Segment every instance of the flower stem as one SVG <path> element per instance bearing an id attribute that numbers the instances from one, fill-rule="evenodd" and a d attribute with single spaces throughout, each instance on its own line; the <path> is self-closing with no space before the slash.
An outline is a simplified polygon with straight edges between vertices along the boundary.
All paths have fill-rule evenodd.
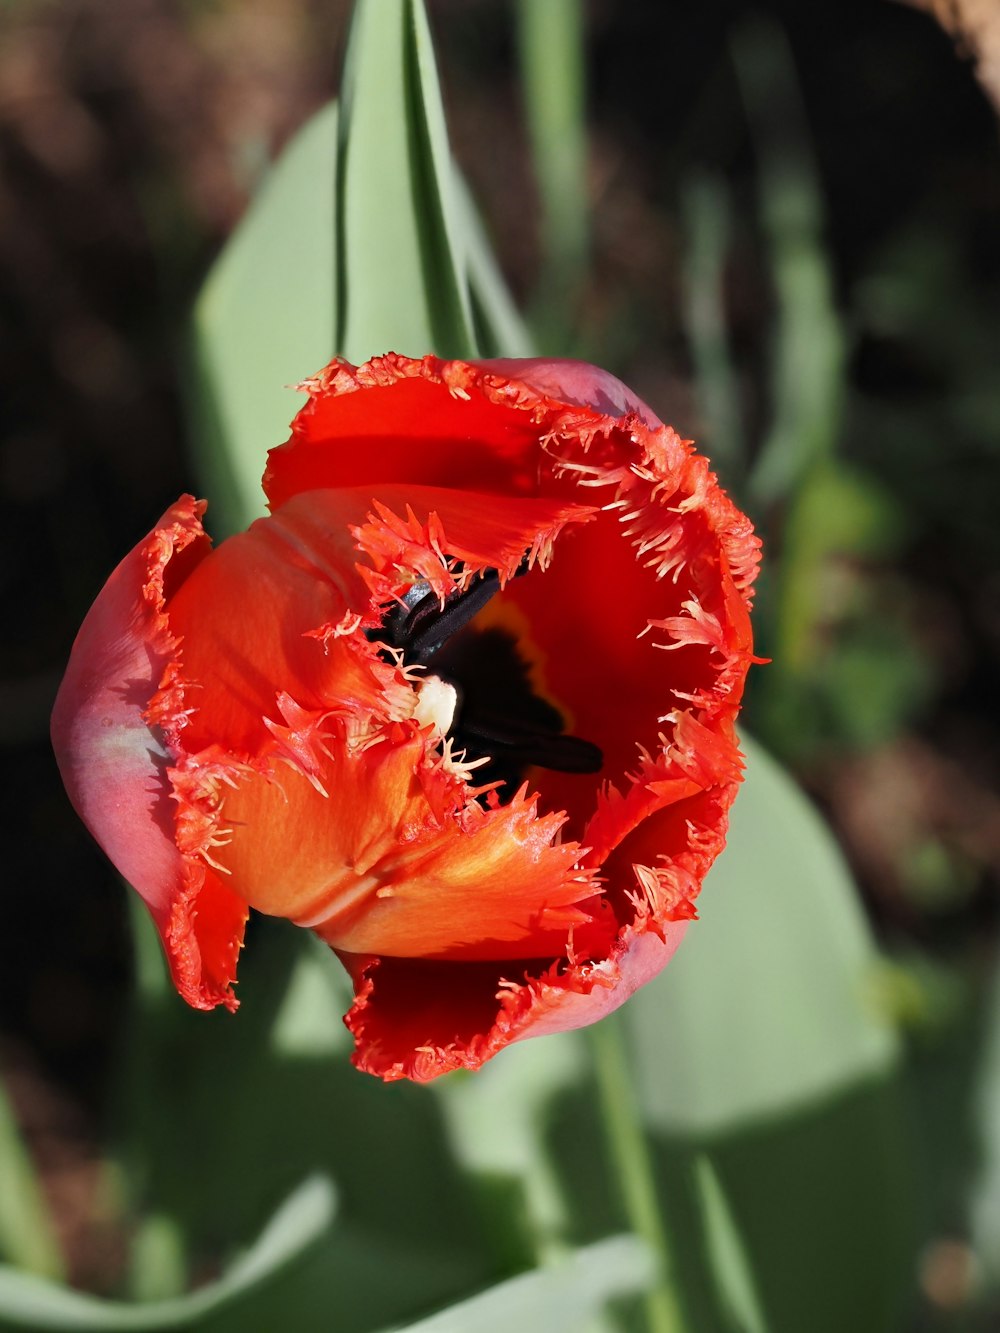
<path id="1" fill-rule="evenodd" d="M 675 1265 L 669 1237 L 657 1196 L 651 1157 L 641 1120 L 627 1056 L 622 1025 L 618 1014 L 612 1014 L 588 1030 L 592 1048 L 605 1136 L 627 1216 L 634 1232 L 647 1242 L 659 1266 L 656 1281 L 646 1294 L 645 1307 L 650 1333 L 685 1333 L 685 1323 L 674 1280 Z"/>

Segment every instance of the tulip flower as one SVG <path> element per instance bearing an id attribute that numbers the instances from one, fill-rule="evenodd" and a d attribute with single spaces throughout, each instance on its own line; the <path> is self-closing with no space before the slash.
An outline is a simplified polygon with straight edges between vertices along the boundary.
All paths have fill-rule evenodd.
<path id="1" fill-rule="evenodd" d="M 476 1068 L 511 1041 L 593 1023 L 663 968 L 693 917 L 702 880 L 722 846 L 742 767 L 734 726 L 752 653 L 749 610 L 759 551 L 750 523 L 721 491 L 706 461 L 615 378 L 586 364 L 546 360 L 462 362 L 388 355 L 357 368 L 337 360 L 302 387 L 309 396 L 285 444 L 271 452 L 263 483 L 271 513 L 213 549 L 201 525 L 204 504 L 183 496 L 115 570 L 80 629 L 53 716 L 53 740 L 68 792 L 83 820 L 153 914 L 178 992 L 194 1007 L 237 1006 L 232 987 L 249 908 L 311 929 L 334 950 L 352 978 L 356 998 L 345 1021 L 356 1039 L 355 1064 L 382 1077 L 425 1080 L 456 1068 Z"/>

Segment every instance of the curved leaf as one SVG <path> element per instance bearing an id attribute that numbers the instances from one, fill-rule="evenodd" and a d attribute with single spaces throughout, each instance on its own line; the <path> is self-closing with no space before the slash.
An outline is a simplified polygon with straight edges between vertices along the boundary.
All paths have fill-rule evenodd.
<path id="1" fill-rule="evenodd" d="M 303 1183 L 278 1209 L 252 1248 L 217 1281 L 188 1295 L 156 1303 L 120 1303 L 80 1293 L 8 1268 L 0 1268 L 0 1319 L 4 1327 L 45 1330 L 92 1330 L 96 1333 L 112 1333 L 113 1329 L 139 1333 L 143 1330 L 205 1328 L 208 1317 L 261 1288 L 317 1242 L 330 1225 L 334 1214 L 334 1190 L 326 1178 L 316 1177 Z"/>
<path id="2" fill-rule="evenodd" d="M 267 450 L 287 439 L 289 423 L 301 404 L 291 387 L 326 364 L 334 350 L 334 184 L 337 126 L 336 106 L 330 104 L 307 123 L 285 149 L 210 272 L 197 301 L 193 321 L 192 411 L 197 460 L 206 491 L 212 498 L 212 526 L 224 532 L 236 531 L 263 512 L 264 499 L 260 486 Z"/>
<path id="3" fill-rule="evenodd" d="M 653 1262 L 646 1248 L 633 1236 L 616 1236 L 577 1251 L 561 1262 L 515 1277 L 431 1317 L 409 1325 L 401 1333 L 485 1333 L 508 1333 L 517 1329 L 543 1329 L 548 1333 L 578 1333 L 588 1319 L 600 1313 L 609 1298 L 641 1292 L 652 1279 Z"/>

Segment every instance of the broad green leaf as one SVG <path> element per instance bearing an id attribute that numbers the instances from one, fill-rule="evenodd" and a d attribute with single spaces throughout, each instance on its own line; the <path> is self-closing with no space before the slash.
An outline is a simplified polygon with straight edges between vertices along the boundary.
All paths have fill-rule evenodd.
<path id="1" fill-rule="evenodd" d="M 295 965 L 275 1016 L 271 1032 L 271 1047 L 278 1056 L 295 1057 L 342 1057 L 351 1050 L 352 1042 L 341 1018 L 351 1003 L 351 988 L 347 975 L 331 955 L 330 948 L 311 933 L 301 940 Z"/>
<path id="2" fill-rule="evenodd" d="M 56 1237 L 31 1157 L 25 1144 L 3 1087 L 0 1082 L 0 1256 L 23 1271 L 55 1279 L 62 1275 L 63 1265 Z"/>
<path id="3" fill-rule="evenodd" d="M 616 1236 L 579 1250 L 558 1263 L 520 1275 L 431 1317 L 406 1326 L 400 1333 L 510 1333 L 514 1330 L 543 1330 L 547 1333 L 579 1333 L 588 1319 L 600 1313 L 608 1299 L 641 1292 L 652 1279 L 653 1264 L 647 1249 L 633 1236 Z"/>
<path id="4" fill-rule="evenodd" d="M 704 1147 L 720 1183 L 769 1333 L 878 1333 L 898 1328 L 913 1274 L 919 1236 L 909 1115 L 896 1080 L 885 1074 L 817 1105 L 714 1139 Z M 717 1219 L 706 1216 L 709 1247 L 718 1247 Z"/>
<path id="5" fill-rule="evenodd" d="M 211 1333 L 266 1333 L 287 1329 L 291 1333 L 369 1333 L 385 1325 L 398 1328 L 419 1313 L 448 1305 L 489 1280 L 480 1273 L 470 1277 L 464 1257 L 424 1243 L 418 1224 L 412 1222 L 405 1240 L 355 1225 L 345 1216 L 295 1270 L 293 1280 L 261 1289 L 249 1312 L 238 1304 L 228 1308 L 213 1322 Z M 350 1209 L 345 1197 L 343 1213 Z"/>
<path id="6" fill-rule="evenodd" d="M 799 790 L 768 755 L 744 737 L 748 761 L 745 781 L 733 808 L 727 848 L 709 875 L 699 900 L 700 919 L 690 927 L 680 951 L 662 975 L 633 998 L 625 1011 L 635 1048 L 641 1098 L 650 1123 L 668 1131 L 711 1133 L 813 1104 L 891 1070 L 899 1052 L 896 1035 L 875 1000 L 877 957 L 849 872 L 830 832 Z"/>
<path id="7" fill-rule="evenodd" d="M 464 357 L 474 353 L 472 317 L 457 231 L 452 167 L 431 41 L 421 0 L 381 0 L 355 7 L 343 77 L 337 165 L 336 248 L 338 275 L 337 351 L 357 363 L 389 349 L 417 356 L 428 352 Z"/>
<path id="8" fill-rule="evenodd" d="M 211 527 L 219 533 L 235 532 L 264 511 L 264 499 L 260 485 L 268 450 L 288 438 L 288 425 L 302 403 L 292 387 L 327 364 L 334 350 L 335 269 L 334 264 L 334 185 L 337 130 L 336 108 L 331 104 L 312 119 L 288 145 L 213 267 L 197 301 L 194 312 L 191 402 L 198 466 L 212 503 Z"/>
<path id="9" fill-rule="evenodd" d="M 251 1248 L 217 1281 L 188 1295 L 157 1303 L 120 1303 L 80 1293 L 7 1268 L 0 1268 L 0 1326 L 30 1330 L 93 1330 L 97 1333 L 127 1330 L 131 1333 L 156 1329 L 211 1328 L 212 1317 L 230 1304 L 244 1300 L 258 1292 L 316 1243 L 330 1225 L 334 1214 L 334 1193 L 328 1181 L 317 1177 L 302 1184 L 279 1208 Z"/>
<path id="10" fill-rule="evenodd" d="M 663 975 L 638 993 L 623 1010 L 644 1117 L 653 1141 L 662 1200 L 674 1232 L 688 1235 L 695 1273 L 738 1240 L 761 1316 L 771 1333 L 839 1333 L 846 1328 L 876 1332 L 892 1325 L 913 1237 L 910 1169 L 897 1089 L 898 1043 L 887 1014 L 879 1008 L 877 957 L 849 875 L 831 834 L 799 791 L 767 755 L 747 741 L 747 779 L 732 812 L 729 846 L 711 873 L 699 901 L 701 915 Z M 675 1194 L 694 1170 L 699 1152 L 707 1152 L 727 1205 L 724 1218 L 703 1191 L 682 1207 Z M 691 1280 L 691 1299 L 708 1308 L 713 1292 Z"/>
<path id="11" fill-rule="evenodd" d="M 361 1333 L 377 1322 L 441 1305 L 511 1271 L 486 1234 L 468 1178 L 455 1160 L 440 1105 L 428 1091 L 404 1082 L 387 1086 L 351 1068 L 347 1058 L 351 1043 L 340 1017 L 349 1004 L 350 983 L 333 953 L 308 934 L 285 923 L 254 919 L 241 965 L 239 1014 L 189 1011 L 173 994 L 166 1005 L 144 994 L 134 1016 L 128 1055 L 126 1096 L 121 1106 L 123 1141 L 120 1148 L 132 1183 L 132 1209 L 173 1220 L 185 1240 L 190 1264 L 216 1252 L 237 1218 L 248 1225 L 305 1173 L 320 1171 L 335 1182 L 345 1209 L 301 1280 L 312 1310 L 338 1309 L 338 1333 Z M 405 1275 L 408 1288 L 380 1282 L 377 1264 Z"/>
<path id="12" fill-rule="evenodd" d="M 442 1079 L 433 1086 L 441 1101 L 452 1149 L 457 1160 L 478 1183 L 486 1205 L 501 1192 L 522 1205 L 516 1209 L 524 1234 L 508 1235 L 506 1247 L 513 1259 L 523 1250 L 534 1262 L 547 1260 L 564 1251 L 569 1228 L 565 1199 L 545 1148 L 542 1130 L 554 1099 L 569 1089 L 578 1088 L 586 1078 L 585 1048 L 575 1033 L 516 1044 L 473 1076 Z M 510 1218 L 500 1217 L 497 1224 L 511 1230 Z"/>

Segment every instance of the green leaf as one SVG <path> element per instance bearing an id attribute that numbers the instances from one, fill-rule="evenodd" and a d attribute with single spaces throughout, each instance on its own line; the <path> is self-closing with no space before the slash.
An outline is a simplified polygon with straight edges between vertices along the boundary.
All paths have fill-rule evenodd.
<path id="1" fill-rule="evenodd" d="M 472 316 L 459 242 L 452 167 L 431 40 L 421 0 L 379 0 L 379 4 L 360 4 L 355 7 L 344 71 L 337 166 L 336 247 L 338 278 L 337 352 L 358 363 L 389 349 L 417 356 L 431 351 L 446 356 L 469 356 L 475 352 Z"/>
<path id="2" fill-rule="evenodd" d="M 699 900 L 700 919 L 690 927 L 680 951 L 662 975 L 636 995 L 625 1010 L 638 1061 L 640 1094 L 650 1123 L 671 1131 L 710 1133 L 814 1103 L 892 1069 L 899 1051 L 895 1033 L 875 1002 L 877 958 L 847 867 L 828 829 L 800 791 L 765 752 L 744 738 L 748 761 L 745 781 L 733 808 L 727 848 L 709 875 Z"/>
<path id="3" fill-rule="evenodd" d="M 521 80 L 531 144 L 535 179 L 541 205 L 542 260 L 540 285 L 533 305 L 544 348 L 565 356 L 574 333 L 574 315 L 589 259 L 589 214 L 587 184 L 587 138 L 585 114 L 585 71 L 584 22 L 580 0 L 519 0 L 516 12 Z"/>
<path id="4" fill-rule="evenodd" d="M 400 1333 L 470 1333 L 509 1333 L 513 1330 L 543 1330 L 547 1333 L 579 1333 L 588 1319 L 600 1313 L 609 1298 L 641 1292 L 652 1280 L 653 1264 L 646 1248 L 633 1236 L 616 1236 L 577 1251 L 559 1263 L 520 1275 L 431 1317 L 406 1326 Z"/>
<path id="5" fill-rule="evenodd" d="M 337 1308 L 337 1333 L 354 1333 L 446 1303 L 511 1270 L 493 1261 L 468 1177 L 456 1163 L 439 1103 L 427 1090 L 404 1082 L 387 1086 L 356 1071 L 347 1060 L 351 1043 L 341 1018 L 350 1001 L 350 982 L 331 951 L 307 933 L 286 923 L 255 919 L 241 966 L 239 1014 L 194 1012 L 172 995 L 167 1005 L 141 997 L 129 1041 L 126 1096 L 120 1108 L 124 1137 L 120 1150 L 132 1184 L 131 1210 L 175 1220 L 193 1266 L 217 1252 L 238 1218 L 247 1227 L 306 1172 L 320 1171 L 335 1182 L 345 1215 L 301 1272 L 301 1299 L 310 1312 Z M 378 1266 L 405 1275 L 405 1285 L 380 1281 Z M 225 1112 L 220 1112 L 220 1087 L 225 1090 Z M 326 1328 L 303 1319 L 302 1328 Z"/>
<path id="6" fill-rule="evenodd" d="M 509 1217 L 490 1207 L 501 1191 L 521 1205 L 516 1211 L 523 1234 L 491 1237 L 498 1252 L 502 1249 L 516 1257 L 520 1242 L 533 1263 L 547 1260 L 564 1250 L 570 1226 L 566 1201 L 544 1146 L 542 1129 L 555 1097 L 580 1086 L 586 1079 L 586 1049 L 574 1033 L 558 1038 L 544 1038 L 517 1044 L 472 1076 L 441 1079 L 433 1086 L 443 1109 L 451 1147 L 457 1161 L 481 1187 L 487 1227 L 513 1229 Z"/>
<path id="7" fill-rule="evenodd" d="M 346 62 L 341 116 L 332 103 L 307 123 L 285 149 L 205 281 L 194 311 L 188 399 L 201 485 L 211 498 L 210 528 L 223 536 L 241 528 L 265 511 L 260 484 L 268 450 L 282 443 L 300 403 L 291 388 L 326 364 L 335 351 L 359 362 L 387 350 L 462 356 L 531 354 L 530 338 L 506 289 L 471 197 L 451 159 L 428 26 L 420 0 L 380 0 L 379 5 L 357 5 Z"/>
<path id="8" fill-rule="evenodd" d="M 841 425 L 846 341 L 834 300 L 834 285 L 823 237 L 824 211 L 818 172 L 811 153 L 806 118 L 791 50 L 783 30 L 772 20 L 757 17 L 736 27 L 730 48 L 746 106 L 757 152 L 761 221 L 769 248 L 778 319 L 772 351 L 773 420 L 749 478 L 752 497 L 768 504 L 789 494 L 813 462 L 832 454 Z"/>
<path id="9" fill-rule="evenodd" d="M 880 1008 L 877 956 L 842 856 L 819 816 L 773 760 L 743 738 L 748 760 L 746 781 L 733 809 L 728 847 L 707 880 L 699 902 L 701 914 L 665 973 L 635 995 L 622 1012 L 632 1045 L 638 1093 L 653 1144 L 662 1202 L 674 1235 L 684 1231 L 694 1249 L 691 1264 L 712 1271 L 713 1256 L 732 1253 L 736 1236 L 757 1309 L 771 1333 L 831 1333 L 892 1327 L 913 1241 L 912 1170 L 906 1138 L 899 1132 L 898 1041 L 887 1014 Z M 723 1216 L 710 1195 L 686 1185 L 706 1151 L 727 1206 Z M 706 1303 L 713 1295 L 692 1285 L 694 1297 Z M 677 1189 L 693 1194 L 687 1204 L 677 1199 Z"/>
<path id="10" fill-rule="evenodd" d="M 272 1048 L 279 1057 L 314 1058 L 344 1056 L 351 1050 L 352 1041 L 341 1019 L 353 999 L 347 975 L 331 955 L 330 947 L 309 932 L 300 942 L 296 961 L 280 1003 L 275 1012 L 270 1038 Z"/>
<path id="11" fill-rule="evenodd" d="M 199 295 L 194 311 L 191 407 L 199 471 L 212 503 L 212 528 L 225 533 L 238 530 L 265 510 L 260 484 L 268 450 L 288 438 L 288 425 L 302 402 L 290 388 L 326 365 L 334 350 L 334 185 L 337 125 L 336 108 L 331 104 L 314 117 L 289 144 L 216 262 Z"/>
<path id="12" fill-rule="evenodd" d="M 883 1075 L 812 1108 L 732 1133 L 705 1147 L 723 1189 L 770 1333 L 842 1333 L 846 1329 L 874 1333 L 898 1327 L 912 1281 L 919 1239 L 915 1184 L 916 1166 L 908 1132 L 908 1116 L 897 1080 Z M 710 1246 L 713 1221 L 707 1218 Z"/>
<path id="13" fill-rule="evenodd" d="M 0 1254 L 19 1268 L 42 1277 L 59 1278 L 62 1274 L 63 1266 L 59 1248 L 32 1159 L 22 1138 L 12 1109 L 0 1083 L 0 1214 Z"/>
<path id="14" fill-rule="evenodd" d="M 725 302 L 726 267 L 732 228 L 733 200 L 722 178 L 708 173 L 696 175 L 684 188 L 680 201 L 684 235 L 684 260 L 680 277 L 683 285 L 685 327 L 693 359 L 699 414 L 705 423 L 706 435 L 704 446 L 725 485 L 742 478 L 746 463 L 746 445 L 740 411 L 740 386 L 729 343 Z"/>
<path id="15" fill-rule="evenodd" d="M 217 1281 L 188 1295 L 152 1304 L 120 1303 L 76 1292 L 7 1268 L 0 1268 L 0 1322 L 4 1327 L 51 1330 L 93 1330 L 97 1333 L 128 1330 L 132 1333 L 155 1329 L 211 1328 L 210 1318 L 231 1304 L 243 1300 L 271 1283 L 281 1272 L 313 1246 L 330 1226 L 334 1211 L 334 1193 L 328 1181 L 319 1177 L 304 1182 L 278 1209 L 252 1247 Z"/>
<path id="16" fill-rule="evenodd" d="M 762 1312 L 746 1248 L 719 1177 L 708 1155 L 703 1153 L 694 1160 L 694 1177 L 705 1227 L 708 1260 L 720 1297 L 733 1325 L 744 1333 L 767 1333 L 767 1325 Z"/>
<path id="17" fill-rule="evenodd" d="M 986 1027 L 975 1099 L 975 1113 L 981 1159 L 974 1195 L 973 1220 L 977 1254 L 984 1267 L 987 1278 L 994 1290 L 1000 1287 L 1000 971 L 996 972 L 985 1006 Z"/>

